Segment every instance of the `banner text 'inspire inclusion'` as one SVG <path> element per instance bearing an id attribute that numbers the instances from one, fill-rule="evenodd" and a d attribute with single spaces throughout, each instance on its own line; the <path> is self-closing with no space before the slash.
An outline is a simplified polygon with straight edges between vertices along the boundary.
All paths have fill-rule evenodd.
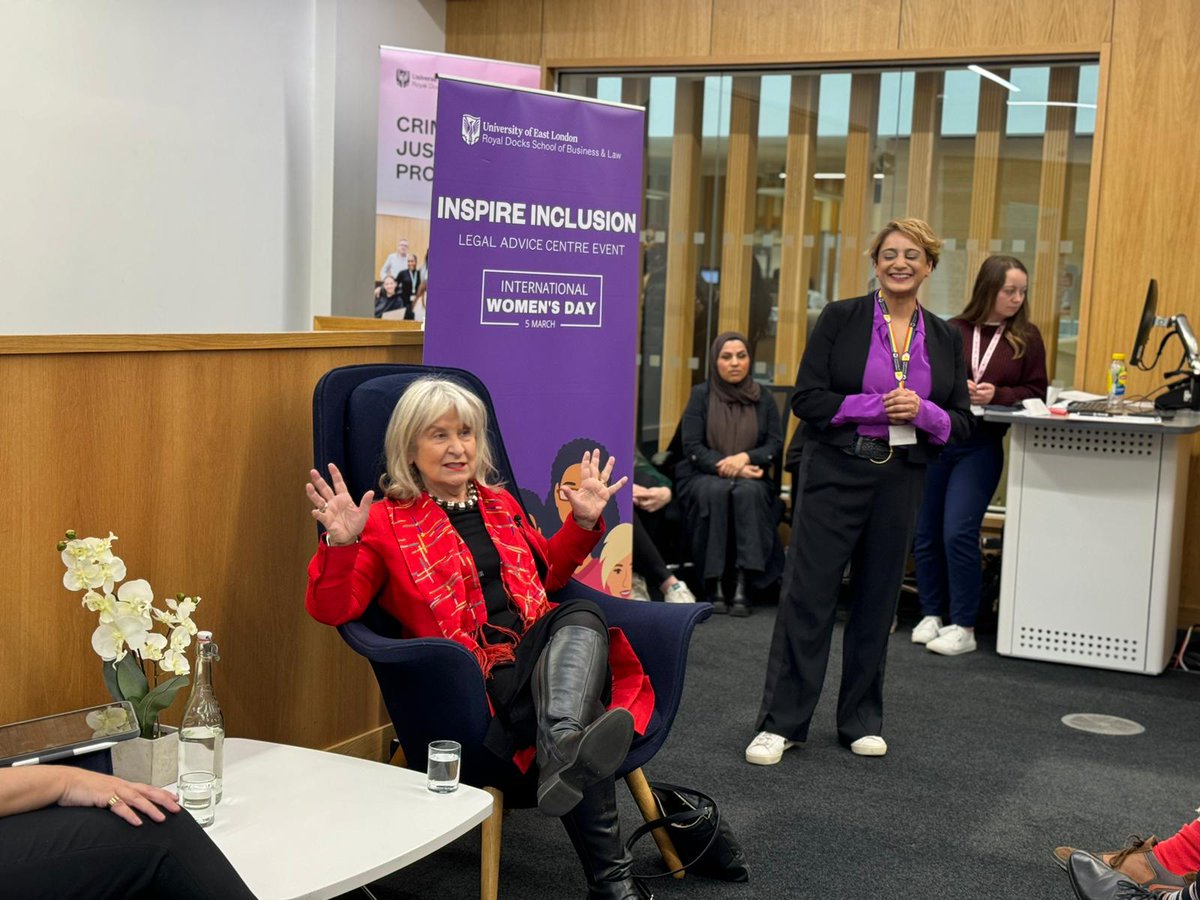
<path id="1" fill-rule="evenodd" d="M 494 224 L 524 225 L 633 234 L 637 232 L 637 213 L 593 208 L 573 208 L 564 206 L 462 197 L 440 196 L 437 203 L 437 218 L 473 222 L 490 222 Z"/>

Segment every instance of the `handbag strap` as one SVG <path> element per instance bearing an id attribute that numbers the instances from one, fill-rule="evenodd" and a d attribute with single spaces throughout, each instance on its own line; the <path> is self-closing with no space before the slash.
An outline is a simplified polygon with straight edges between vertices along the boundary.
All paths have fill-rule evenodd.
<path id="1" fill-rule="evenodd" d="M 674 825 L 685 827 L 706 819 L 712 821 L 709 838 L 702 850 L 692 859 L 669 871 L 651 874 L 633 874 L 634 879 L 646 880 L 673 876 L 693 866 L 707 854 L 719 837 L 720 812 L 716 802 L 709 796 L 695 789 L 662 782 L 650 782 L 650 788 L 657 801 L 659 792 L 675 793 L 686 803 L 695 802 L 695 808 L 659 817 L 637 827 L 626 841 L 626 849 L 631 851 L 636 842 L 645 835 L 661 827 Z"/>

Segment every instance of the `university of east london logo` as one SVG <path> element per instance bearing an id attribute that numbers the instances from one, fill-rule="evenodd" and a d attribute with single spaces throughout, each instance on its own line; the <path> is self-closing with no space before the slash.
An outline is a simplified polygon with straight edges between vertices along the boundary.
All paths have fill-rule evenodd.
<path id="1" fill-rule="evenodd" d="M 409 71 L 405 69 L 397 69 L 395 74 L 397 86 L 404 89 L 406 87 L 410 84 L 411 76 Z"/>
<path id="2" fill-rule="evenodd" d="M 461 135 L 464 142 L 468 145 L 474 145 L 479 141 L 481 132 L 481 122 L 480 117 L 464 114 L 462 118 L 462 128 Z"/>

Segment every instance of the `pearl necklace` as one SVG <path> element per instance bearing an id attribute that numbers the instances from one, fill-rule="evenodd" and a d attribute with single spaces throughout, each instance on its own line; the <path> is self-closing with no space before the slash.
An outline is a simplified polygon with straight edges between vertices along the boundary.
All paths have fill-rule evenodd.
<path id="1" fill-rule="evenodd" d="M 475 485 L 472 481 L 468 486 L 466 501 L 452 501 L 444 500 L 430 493 L 429 495 L 434 502 L 445 510 L 452 511 L 463 511 L 476 508 L 478 501 L 478 494 Z"/>

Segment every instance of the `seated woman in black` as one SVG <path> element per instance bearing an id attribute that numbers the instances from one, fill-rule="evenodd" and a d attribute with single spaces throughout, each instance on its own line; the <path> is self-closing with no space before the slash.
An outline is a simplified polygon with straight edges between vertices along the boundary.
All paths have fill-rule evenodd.
<path id="1" fill-rule="evenodd" d="M 782 451 L 781 419 L 773 398 L 750 377 L 751 362 L 745 337 L 735 331 L 718 335 L 711 348 L 709 381 L 694 387 L 681 422 L 683 457 L 676 469 L 676 487 L 691 537 L 694 563 L 702 568 L 707 596 L 717 613 L 747 616 L 746 582 L 761 588 L 779 577 L 777 487 L 767 472 Z M 729 606 L 718 592 L 718 585 L 725 574 L 737 575 Z M 726 567 L 731 559 L 734 573 Z"/>

